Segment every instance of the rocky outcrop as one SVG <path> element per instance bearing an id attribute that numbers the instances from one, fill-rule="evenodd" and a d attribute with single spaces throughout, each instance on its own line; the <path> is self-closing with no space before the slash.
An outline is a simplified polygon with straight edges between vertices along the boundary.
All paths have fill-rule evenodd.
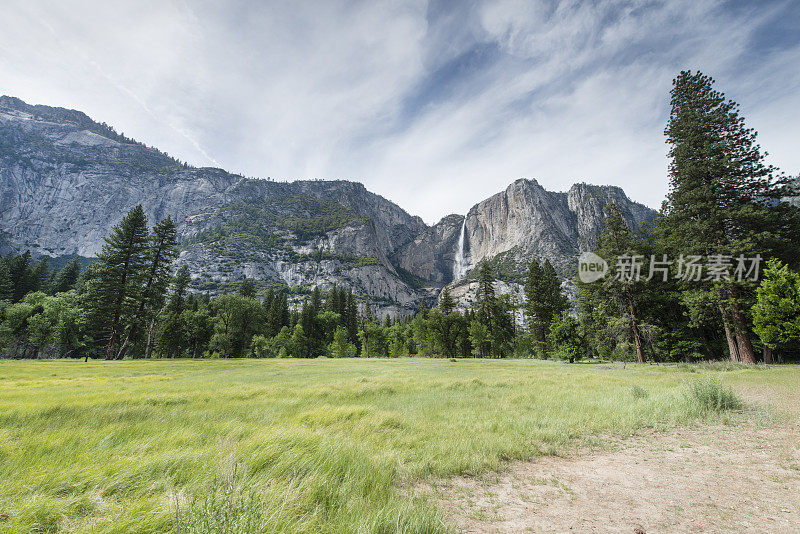
<path id="1" fill-rule="evenodd" d="M 594 245 L 601 230 L 605 206 L 614 201 L 632 226 L 651 221 L 655 212 L 628 199 L 620 188 L 576 184 L 567 193 L 546 191 L 534 180 L 517 180 L 504 191 L 473 206 L 466 216 L 449 215 L 432 227 L 358 183 L 346 181 L 314 181 L 278 182 L 247 178 L 214 168 L 194 168 L 120 134 L 77 111 L 27 104 L 16 98 L 0 97 L 0 251 L 31 249 L 34 254 L 56 256 L 67 254 L 94 256 L 102 249 L 103 239 L 131 207 L 141 203 L 151 223 L 169 216 L 177 223 L 182 249 L 177 263 L 190 266 L 196 290 L 224 290 L 246 277 L 289 288 L 299 295 L 316 285 L 326 290 L 334 284 L 350 288 L 385 309 L 413 308 L 418 300 L 434 298 L 442 285 L 453 282 L 455 260 L 461 229 L 464 224 L 463 263 L 468 271 L 483 260 L 499 258 L 524 265 L 532 258 L 548 259 L 566 275 L 577 253 Z M 458 297 L 466 299 L 469 282 L 465 281 Z"/>
<path id="2" fill-rule="evenodd" d="M 654 221 L 655 211 L 629 200 L 619 187 L 576 184 L 567 193 L 547 191 L 534 180 L 520 179 L 511 184 L 507 189 L 473 206 L 466 216 L 466 230 L 464 244 L 468 271 L 482 261 L 504 255 L 508 261 L 526 264 L 532 258 L 547 259 L 565 275 L 569 272 L 578 253 L 595 246 L 601 232 L 606 206 L 611 203 L 617 204 L 631 228 Z M 397 254 L 399 265 L 418 276 L 440 282 L 453 282 L 453 257 L 462 220 L 461 216 L 448 216 L 399 250 Z"/>

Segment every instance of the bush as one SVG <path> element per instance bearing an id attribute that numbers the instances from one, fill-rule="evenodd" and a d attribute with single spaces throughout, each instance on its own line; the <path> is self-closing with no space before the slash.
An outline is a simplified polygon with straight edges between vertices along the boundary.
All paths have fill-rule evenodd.
<path id="1" fill-rule="evenodd" d="M 729 386 L 724 386 L 719 379 L 711 378 L 703 380 L 695 380 L 686 384 L 686 392 L 690 401 L 698 406 L 701 410 L 719 412 L 727 410 L 737 410 L 742 408 L 744 404 Z"/>
<path id="2" fill-rule="evenodd" d="M 631 394 L 635 400 L 639 400 L 648 398 L 649 396 L 648 392 L 645 389 L 638 385 L 634 385 L 631 389 Z"/>
<path id="3" fill-rule="evenodd" d="M 583 342 L 580 333 L 580 323 L 566 311 L 561 316 L 554 320 L 551 324 L 548 338 L 556 356 L 561 359 L 567 360 L 571 363 L 581 358 L 583 347 Z"/>

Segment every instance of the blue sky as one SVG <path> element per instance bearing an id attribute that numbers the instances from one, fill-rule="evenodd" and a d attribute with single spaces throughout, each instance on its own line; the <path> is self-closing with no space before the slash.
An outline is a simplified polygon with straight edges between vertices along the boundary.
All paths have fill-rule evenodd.
<path id="1" fill-rule="evenodd" d="M 517 0 L 463 0 L 334 2 L 157 1 L 115 2 L 10 0 L 0 21 L 0 92 L 29 101 L 79 109 L 129 135 L 197 165 L 218 166 L 250 176 L 287 180 L 313 178 L 358 180 L 430 223 L 449 213 L 465 213 L 470 206 L 522 177 L 535 178 L 548 189 L 564 190 L 577 181 L 622 186 L 633 199 L 658 208 L 666 192 L 666 148 L 663 137 L 671 79 L 682 69 L 699 69 L 715 77 L 719 89 L 740 103 L 750 126 L 756 128 L 772 162 L 794 175 L 800 168 L 800 2 L 644 1 L 544 2 Z"/>

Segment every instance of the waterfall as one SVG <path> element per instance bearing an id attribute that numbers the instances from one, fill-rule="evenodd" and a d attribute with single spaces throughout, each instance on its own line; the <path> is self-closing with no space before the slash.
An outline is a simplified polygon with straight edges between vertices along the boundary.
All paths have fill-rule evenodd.
<path id="1" fill-rule="evenodd" d="M 456 250 L 454 257 L 453 276 L 453 280 L 457 280 L 465 276 L 466 270 L 464 250 L 465 244 L 465 237 L 466 217 L 465 215 L 461 228 Z"/>

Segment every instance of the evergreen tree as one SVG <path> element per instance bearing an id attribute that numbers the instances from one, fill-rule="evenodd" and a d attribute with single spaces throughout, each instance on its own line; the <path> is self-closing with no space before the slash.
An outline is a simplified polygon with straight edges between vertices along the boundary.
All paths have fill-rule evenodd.
<path id="1" fill-rule="evenodd" d="M 12 256 L 8 261 L 9 272 L 12 288 L 12 302 L 19 302 L 28 293 L 34 290 L 34 284 L 31 263 L 31 252 L 27 250 L 24 254 Z"/>
<path id="2" fill-rule="evenodd" d="M 117 356 L 118 360 L 123 358 L 131 345 L 138 342 L 142 331 L 146 332 L 147 338 L 144 356 L 149 357 L 156 325 L 156 319 L 163 306 L 167 289 L 171 281 L 172 264 L 178 253 L 177 231 L 172 218 L 168 217 L 154 225 L 150 239 L 146 270 L 138 309 L 131 324 L 125 341 Z"/>
<path id="3" fill-rule="evenodd" d="M 547 336 L 553 319 L 567 309 L 567 301 L 561 292 L 560 281 L 555 270 L 547 259 L 542 266 L 534 259 L 529 268 L 525 286 L 525 293 L 526 297 L 525 310 L 530 330 L 539 347 L 539 350 L 544 350 Z"/>
<path id="4" fill-rule="evenodd" d="M 114 227 L 110 236 L 106 237 L 94 278 L 90 287 L 88 302 L 99 333 L 106 341 L 106 359 L 113 359 L 117 357 L 117 344 L 122 330 L 135 313 L 142 299 L 142 284 L 147 272 L 147 263 L 149 250 L 147 220 L 140 204 L 134 208 Z"/>
<path id="5" fill-rule="evenodd" d="M 4 258 L 0 258 L 0 301 L 12 301 L 14 294 L 14 286 L 12 282 L 10 269 L 7 260 Z"/>
<path id="6" fill-rule="evenodd" d="M 238 295 L 248 298 L 256 298 L 256 290 L 255 281 L 250 278 L 244 278 L 241 282 L 238 289 Z"/>
<path id="7" fill-rule="evenodd" d="M 54 280 L 51 290 L 53 294 L 65 292 L 75 287 L 76 284 L 80 275 L 81 269 L 80 263 L 77 258 L 73 258 L 66 263 L 63 268 L 59 271 Z"/>
<path id="8" fill-rule="evenodd" d="M 639 363 L 644 363 L 646 359 L 644 353 L 644 343 L 637 313 L 636 293 L 642 281 L 636 271 L 636 239 L 625 221 L 619 208 L 613 203 L 607 207 L 608 213 L 604 220 L 604 229 L 600 238 L 599 255 L 605 258 L 616 272 L 604 279 L 601 286 L 605 291 L 606 295 L 617 301 L 622 314 L 627 320 L 633 339 L 637 358 Z"/>
<path id="9" fill-rule="evenodd" d="M 347 329 L 339 324 L 334 333 L 333 340 L 329 348 L 330 353 L 332 358 L 338 358 L 355 357 L 357 350 L 354 344 L 350 342 Z"/>
<path id="10" fill-rule="evenodd" d="M 440 295 L 439 302 L 439 308 L 444 314 L 448 314 L 454 310 L 455 304 L 450 292 L 449 286 L 445 286 L 442 291 Z"/>
<path id="11" fill-rule="evenodd" d="M 492 314 L 495 307 L 495 298 L 494 279 L 493 274 L 488 262 L 484 262 L 480 267 L 478 273 L 478 291 L 477 295 L 478 309 L 478 320 L 487 326 L 491 328 Z"/>
<path id="12" fill-rule="evenodd" d="M 183 312 L 185 308 L 187 292 L 191 280 L 190 273 L 188 266 L 182 265 L 177 271 L 173 281 L 173 289 L 167 307 L 167 309 L 170 313 L 179 314 Z"/>
<path id="13" fill-rule="evenodd" d="M 746 127 L 737 104 L 713 88 L 713 79 L 699 72 L 684 71 L 672 82 L 670 119 L 665 132 L 670 148 L 670 184 L 661 227 L 674 255 L 720 255 L 725 258 L 775 254 L 796 257 L 799 230 L 797 208 L 779 201 L 789 193 L 789 179 L 765 163 L 765 154 L 756 142 L 757 132 Z M 718 308 L 727 336 L 730 358 L 752 364 L 756 358 L 748 326 L 747 315 L 756 284 L 749 280 L 738 282 L 730 277 L 693 282 L 695 291 L 704 291 Z"/>
<path id="14" fill-rule="evenodd" d="M 49 264 L 49 259 L 44 255 L 33 267 L 31 273 L 31 286 L 29 291 L 41 291 L 46 293 L 49 292 L 52 281 L 52 277 Z"/>

